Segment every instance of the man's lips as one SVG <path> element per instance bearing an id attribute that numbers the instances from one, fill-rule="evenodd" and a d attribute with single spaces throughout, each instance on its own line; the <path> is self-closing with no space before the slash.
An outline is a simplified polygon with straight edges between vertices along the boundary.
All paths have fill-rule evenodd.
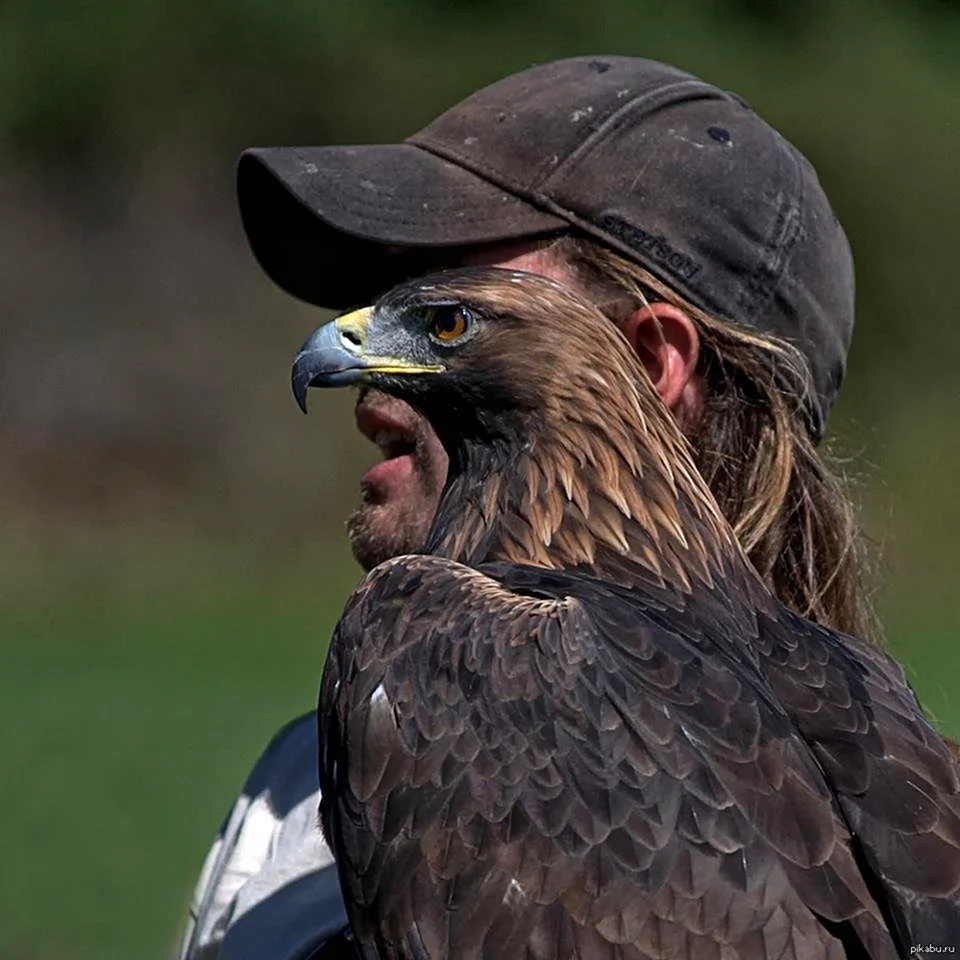
<path id="1" fill-rule="evenodd" d="M 360 432 L 378 446 L 386 459 L 413 453 L 416 445 L 415 434 L 415 425 L 398 416 L 392 414 L 387 410 L 361 400 L 358 404 L 355 411 L 356 424 Z"/>
<path id="2" fill-rule="evenodd" d="M 413 455 L 416 448 L 416 434 L 415 413 L 409 418 L 404 418 L 401 411 L 394 413 L 388 407 L 361 397 L 355 409 L 356 424 L 360 432 L 378 446 L 384 459 L 368 470 L 361 479 L 361 488 L 366 496 L 372 496 L 378 500 L 387 495 L 389 489 L 412 475 L 414 467 Z"/>

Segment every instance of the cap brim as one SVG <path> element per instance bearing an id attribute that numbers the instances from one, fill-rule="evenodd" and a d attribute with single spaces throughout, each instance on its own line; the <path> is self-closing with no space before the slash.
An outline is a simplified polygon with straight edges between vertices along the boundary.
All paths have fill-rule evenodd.
<path id="1" fill-rule="evenodd" d="M 257 148 L 244 151 L 238 166 L 238 196 L 242 221 L 255 256 L 269 277 L 292 295 L 318 305 L 341 309 L 370 299 L 411 273 L 410 260 L 397 255 L 397 248 L 419 250 L 473 245 L 533 236 L 565 228 L 569 223 L 528 203 L 467 170 L 411 144 L 340 147 L 294 148 Z"/>

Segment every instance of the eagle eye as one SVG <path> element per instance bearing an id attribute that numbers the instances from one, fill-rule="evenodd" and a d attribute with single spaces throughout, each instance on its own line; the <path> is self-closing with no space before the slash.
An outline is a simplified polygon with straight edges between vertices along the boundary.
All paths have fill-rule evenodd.
<path id="1" fill-rule="evenodd" d="M 432 308 L 428 313 L 428 331 L 431 336 L 442 343 L 450 343 L 462 337 L 471 327 L 473 318 L 469 311 L 460 306 L 452 305 L 445 305 Z"/>

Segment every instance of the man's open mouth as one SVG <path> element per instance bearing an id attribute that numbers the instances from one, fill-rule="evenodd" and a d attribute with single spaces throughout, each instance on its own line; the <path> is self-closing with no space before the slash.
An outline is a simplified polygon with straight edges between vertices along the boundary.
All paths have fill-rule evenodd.
<path id="1" fill-rule="evenodd" d="M 415 449 L 415 443 L 413 439 L 399 430 L 385 427 L 376 430 L 370 438 L 381 451 L 384 460 L 391 459 L 413 453 Z"/>
<path id="2" fill-rule="evenodd" d="M 416 415 L 404 406 L 375 394 L 361 393 L 355 411 L 356 425 L 360 432 L 378 447 L 381 453 L 381 462 L 396 460 L 402 457 L 415 454 L 417 447 Z"/>

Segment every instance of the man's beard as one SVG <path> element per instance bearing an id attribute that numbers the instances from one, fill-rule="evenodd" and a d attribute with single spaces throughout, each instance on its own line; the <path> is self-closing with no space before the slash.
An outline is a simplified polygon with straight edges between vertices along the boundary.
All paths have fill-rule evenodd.
<path id="1" fill-rule="evenodd" d="M 401 499 L 395 494 L 382 500 L 383 492 L 376 489 L 361 489 L 362 502 L 347 520 L 346 527 L 353 554 L 359 565 L 366 571 L 389 559 L 400 555 L 423 552 L 439 506 L 446 480 L 446 460 L 439 466 L 429 452 L 429 444 L 422 433 L 416 438 L 413 452 L 416 481 L 408 496 Z"/>
<path id="2" fill-rule="evenodd" d="M 382 444 L 388 469 L 372 468 L 361 481 L 361 504 L 347 520 L 347 530 L 354 556 L 365 571 L 393 557 L 423 551 L 447 480 L 447 455 L 426 418 L 404 402 L 373 391 L 364 391 L 359 395 L 356 414 L 358 427 L 368 438 L 377 442 L 381 430 L 386 430 L 392 437 Z"/>
<path id="3" fill-rule="evenodd" d="M 387 522 L 377 514 L 383 507 L 365 502 L 347 518 L 346 527 L 354 558 L 364 571 L 368 571 L 388 559 L 405 554 L 422 552 L 432 523 L 432 517 L 426 519 L 406 512 L 402 513 L 398 522 Z"/>

